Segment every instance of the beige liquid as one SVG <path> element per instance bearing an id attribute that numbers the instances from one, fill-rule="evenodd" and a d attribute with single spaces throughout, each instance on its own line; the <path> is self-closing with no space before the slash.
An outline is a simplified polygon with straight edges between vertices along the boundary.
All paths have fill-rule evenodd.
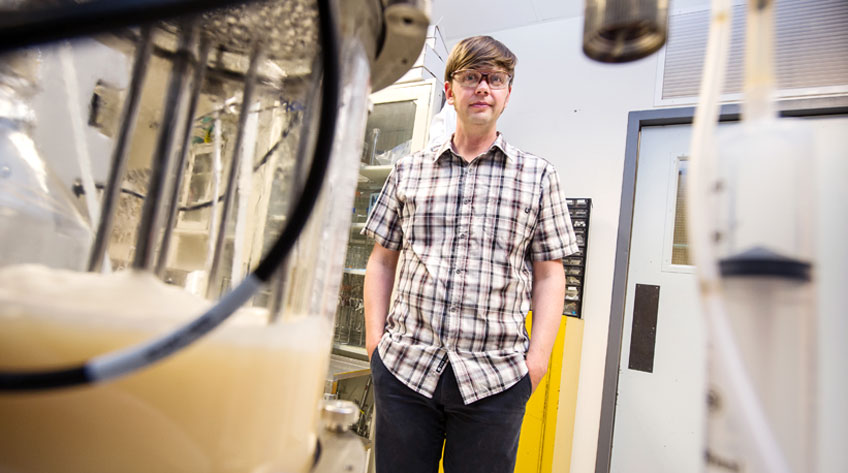
<path id="1" fill-rule="evenodd" d="M 276 326 L 260 325 L 256 312 L 239 314 L 207 338 L 148 369 L 103 385 L 24 394 L 0 394 L 0 473 L 64 472 L 155 473 L 186 472 L 291 473 L 308 471 L 314 453 L 317 412 L 329 356 L 330 325 L 316 316 Z M 1 370 L 66 366 L 158 334 L 201 312 L 206 303 L 144 275 L 127 273 L 105 276 L 71 273 L 30 266 L 0 269 L 0 366 Z"/>

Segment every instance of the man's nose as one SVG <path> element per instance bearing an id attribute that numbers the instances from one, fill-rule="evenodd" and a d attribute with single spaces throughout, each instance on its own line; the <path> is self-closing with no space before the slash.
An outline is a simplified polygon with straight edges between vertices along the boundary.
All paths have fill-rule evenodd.
<path id="1" fill-rule="evenodd" d="M 486 78 L 484 77 L 479 81 L 475 90 L 476 93 L 479 93 L 484 92 L 488 94 L 490 91 L 490 87 Z"/>

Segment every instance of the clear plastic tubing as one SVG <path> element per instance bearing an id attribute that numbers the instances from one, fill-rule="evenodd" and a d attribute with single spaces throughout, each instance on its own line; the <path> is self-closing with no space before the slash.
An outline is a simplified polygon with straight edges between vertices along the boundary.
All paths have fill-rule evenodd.
<path id="1" fill-rule="evenodd" d="M 711 242 L 709 189 L 715 170 L 710 158 L 715 150 L 713 146 L 719 111 L 719 94 L 723 84 L 730 40 L 731 10 L 730 0 L 712 0 L 712 16 L 699 103 L 696 110 L 690 154 L 690 178 L 692 183 L 687 192 L 687 206 L 691 211 L 692 218 L 688 219 L 694 261 L 697 271 L 698 284 L 713 350 L 712 371 L 720 370 L 726 381 L 728 403 L 737 406 L 741 422 L 742 434 L 751 439 L 751 452 L 764 470 L 773 473 L 788 473 L 792 471 L 769 424 L 764 408 L 758 398 L 733 335 L 723 297 L 717 256 Z M 709 462 L 705 470 L 710 471 Z"/>

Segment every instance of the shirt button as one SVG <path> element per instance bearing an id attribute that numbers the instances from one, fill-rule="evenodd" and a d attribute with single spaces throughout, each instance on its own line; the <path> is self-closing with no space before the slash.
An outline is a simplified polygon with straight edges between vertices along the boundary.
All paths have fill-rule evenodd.
<path id="1" fill-rule="evenodd" d="M 465 198 L 467 199 L 464 199 L 463 203 L 467 205 L 471 203 L 471 199 L 469 198 Z"/>
<path id="2" fill-rule="evenodd" d="M 456 272 L 456 274 L 462 274 L 463 270 L 461 269 L 457 269 Z"/>
<path id="3" fill-rule="evenodd" d="M 449 309 L 449 311 L 454 313 L 457 312 L 457 307 L 455 306 L 451 306 Z"/>
<path id="4" fill-rule="evenodd" d="M 466 236 L 466 234 L 464 233 L 459 233 L 458 236 L 460 238 L 465 238 Z"/>

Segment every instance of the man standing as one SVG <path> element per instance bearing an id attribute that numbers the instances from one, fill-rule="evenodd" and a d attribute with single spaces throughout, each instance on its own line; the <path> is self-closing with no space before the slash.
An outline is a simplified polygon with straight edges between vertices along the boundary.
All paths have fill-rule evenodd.
<path id="1" fill-rule="evenodd" d="M 495 127 L 511 95 L 516 57 L 507 47 L 488 35 L 464 39 L 454 47 L 447 61 L 445 89 L 447 100 L 456 110 L 456 129 L 452 137 L 441 144 L 403 158 L 394 167 L 363 231 L 376 241 L 367 266 L 364 289 L 366 341 L 374 381 L 376 414 L 376 463 L 378 473 L 435 473 L 444 447 L 445 473 L 513 473 L 524 406 L 545 373 L 561 319 L 565 284 L 562 258 L 578 250 L 556 169 L 546 161 L 509 145 Z M 525 333 L 525 316 L 533 308 L 532 334 Z"/>

